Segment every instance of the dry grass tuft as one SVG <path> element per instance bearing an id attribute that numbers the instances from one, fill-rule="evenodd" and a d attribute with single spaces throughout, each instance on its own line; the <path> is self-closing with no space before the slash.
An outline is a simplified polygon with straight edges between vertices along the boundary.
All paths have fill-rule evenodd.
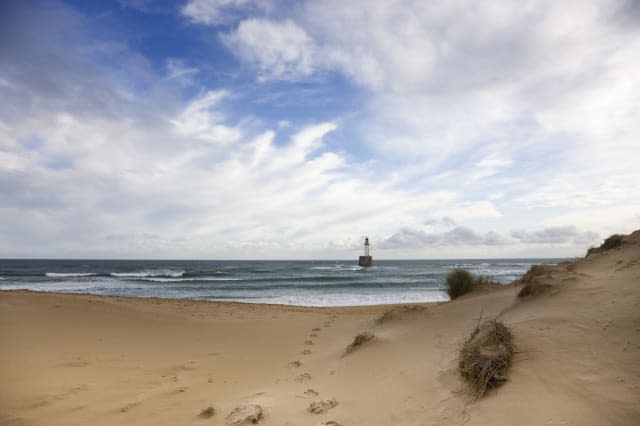
<path id="1" fill-rule="evenodd" d="M 475 278 L 474 284 L 474 288 L 477 287 L 486 287 L 502 285 L 498 282 L 488 277 L 484 276 L 479 276 Z"/>
<path id="2" fill-rule="evenodd" d="M 494 388 L 506 380 L 506 374 L 512 358 L 515 348 L 512 342 L 512 336 L 509 328 L 500 322 L 493 320 L 484 323 L 476 328 L 461 348 L 458 370 L 465 381 L 470 385 L 477 397 L 484 395 L 488 388 Z"/>
<path id="3" fill-rule="evenodd" d="M 551 273 L 554 269 L 554 265 L 533 265 L 526 274 L 517 281 L 518 282 L 524 284 L 523 288 L 519 292 L 517 296 L 521 298 L 529 296 L 533 296 L 543 294 L 553 287 L 547 282 L 551 280 Z"/>
<path id="4" fill-rule="evenodd" d="M 355 335 L 354 340 L 351 344 L 347 346 L 343 355 L 344 356 L 350 353 L 359 348 L 359 347 L 373 339 L 376 336 L 372 333 L 368 331 Z"/>
<path id="5" fill-rule="evenodd" d="M 587 256 L 616 248 L 622 245 L 624 241 L 624 235 L 614 234 L 604 240 L 600 247 L 595 248 L 595 247 L 590 248 L 587 253 Z"/>
<path id="6" fill-rule="evenodd" d="M 208 418 L 212 417 L 215 413 L 215 408 L 214 410 L 213 406 L 208 406 L 208 407 L 204 409 L 199 413 L 199 417 L 204 418 Z"/>
<path id="7" fill-rule="evenodd" d="M 391 320 L 395 319 L 397 315 L 394 309 L 393 309 L 385 311 L 385 312 L 380 316 L 375 320 L 375 324 L 377 325 L 381 325 Z"/>
<path id="8" fill-rule="evenodd" d="M 473 290 L 475 280 L 473 275 L 465 269 L 457 268 L 448 274 L 446 278 L 447 292 L 451 299 L 452 300 L 465 294 Z"/>
<path id="9" fill-rule="evenodd" d="M 502 285 L 499 282 L 495 281 L 488 277 L 484 276 L 476 276 L 463 268 L 457 268 L 449 273 L 446 278 L 447 292 L 451 299 L 452 300 L 472 291 L 477 289 L 488 290 L 493 287 Z"/>

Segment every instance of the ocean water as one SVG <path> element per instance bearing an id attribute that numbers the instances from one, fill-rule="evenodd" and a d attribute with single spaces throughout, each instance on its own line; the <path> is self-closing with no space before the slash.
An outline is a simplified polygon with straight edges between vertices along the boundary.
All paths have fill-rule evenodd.
<path id="1" fill-rule="evenodd" d="M 50 292 L 205 300 L 219 300 L 304 306 L 347 306 L 438 301 L 448 300 L 445 290 L 446 274 L 455 268 L 462 267 L 475 274 L 489 277 L 503 284 L 507 284 L 520 277 L 534 264 L 555 264 L 566 259 L 487 259 L 481 260 L 377 260 L 372 268 L 357 267 L 357 261 L 159 261 L 119 260 L 0 260 L 0 290 L 25 289 Z"/>

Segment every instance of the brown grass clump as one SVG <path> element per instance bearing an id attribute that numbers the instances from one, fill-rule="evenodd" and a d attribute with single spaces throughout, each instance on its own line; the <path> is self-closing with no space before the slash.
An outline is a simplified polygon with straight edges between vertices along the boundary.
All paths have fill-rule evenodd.
<path id="1" fill-rule="evenodd" d="M 595 248 L 595 247 L 590 248 L 587 253 L 587 256 L 593 254 L 598 253 L 616 248 L 622 245 L 625 235 L 615 234 L 604 240 L 600 247 Z"/>
<path id="2" fill-rule="evenodd" d="M 523 288 L 520 291 L 517 296 L 520 298 L 542 294 L 543 294 L 553 287 L 548 282 L 551 278 L 551 273 L 554 269 L 554 265 L 533 265 L 526 274 L 517 281 L 518 282 L 524 284 Z"/>
<path id="3" fill-rule="evenodd" d="M 476 328 L 461 348 L 458 370 L 465 381 L 470 385 L 477 397 L 484 395 L 488 388 L 494 388 L 506 380 L 506 374 L 512 358 L 515 348 L 512 342 L 512 336 L 509 328 L 500 322 L 493 320 L 484 323 Z"/>
<path id="4" fill-rule="evenodd" d="M 396 317 L 396 313 L 395 310 L 391 309 L 386 311 L 380 316 L 375 320 L 375 323 L 379 325 L 384 324 L 384 323 L 394 319 Z"/>
<path id="5" fill-rule="evenodd" d="M 455 299 L 465 294 L 475 290 L 489 290 L 501 285 L 500 283 L 486 276 L 476 276 L 463 268 L 457 268 L 449 273 L 446 278 L 447 292 L 451 300 Z"/>
<path id="6" fill-rule="evenodd" d="M 367 331 L 354 336 L 354 340 L 351 344 L 347 346 L 343 355 L 344 356 L 354 351 L 367 342 L 368 342 L 376 336 L 372 333 Z"/>
<path id="7" fill-rule="evenodd" d="M 452 300 L 473 290 L 475 280 L 473 275 L 465 269 L 457 268 L 449 273 L 446 278 L 447 292 Z"/>
<path id="8" fill-rule="evenodd" d="M 476 276 L 474 283 L 474 287 L 488 287 L 492 286 L 501 285 L 500 283 L 488 277 L 484 276 L 478 276 L 477 278 Z"/>
<path id="9" fill-rule="evenodd" d="M 204 409 L 200 412 L 199 417 L 204 418 L 208 418 L 212 417 L 215 413 L 215 408 L 214 410 L 213 406 L 208 406 L 208 407 Z"/>

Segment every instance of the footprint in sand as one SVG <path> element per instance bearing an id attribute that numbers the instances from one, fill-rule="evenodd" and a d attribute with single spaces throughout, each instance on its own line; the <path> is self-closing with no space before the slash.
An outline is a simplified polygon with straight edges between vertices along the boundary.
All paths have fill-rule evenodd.
<path id="1" fill-rule="evenodd" d="M 314 328 L 310 331 L 315 332 L 322 330 L 321 329 L 317 327 L 315 328 Z"/>
<path id="2" fill-rule="evenodd" d="M 312 333 L 311 332 L 310 337 L 318 337 L 318 334 L 316 333 Z"/>
<path id="3" fill-rule="evenodd" d="M 125 413 L 138 406 L 141 405 L 141 402 L 131 402 L 133 403 L 129 403 L 120 408 L 119 412 Z"/>
<path id="4" fill-rule="evenodd" d="M 310 396 L 318 396 L 319 394 L 318 392 L 313 389 L 309 388 L 304 393 L 305 395 Z"/>
<path id="5" fill-rule="evenodd" d="M 311 340 L 305 340 L 304 344 L 307 345 L 312 345 L 315 343 Z"/>
<path id="6" fill-rule="evenodd" d="M 313 352 L 311 351 L 312 350 L 306 349 L 302 351 L 301 354 L 304 355 L 309 355 Z"/>
<path id="7" fill-rule="evenodd" d="M 311 403 L 308 409 L 309 412 L 315 414 L 322 414 L 335 407 L 338 405 L 338 401 L 334 398 L 330 400 L 318 401 Z"/>
<path id="8" fill-rule="evenodd" d="M 297 382 L 301 382 L 299 383 L 305 382 L 311 380 L 312 376 L 308 373 L 305 373 L 301 374 L 294 379 Z"/>
<path id="9" fill-rule="evenodd" d="M 289 365 L 290 366 L 294 368 L 298 368 L 303 364 L 298 360 L 297 360 L 290 362 Z"/>

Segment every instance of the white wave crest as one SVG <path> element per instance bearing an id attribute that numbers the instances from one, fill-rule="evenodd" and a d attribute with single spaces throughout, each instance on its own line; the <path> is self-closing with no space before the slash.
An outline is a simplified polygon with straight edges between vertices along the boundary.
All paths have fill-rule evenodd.
<path id="1" fill-rule="evenodd" d="M 325 266 L 317 266 L 311 267 L 308 269 L 315 270 L 322 270 L 343 271 L 358 271 L 366 269 L 362 267 L 357 265 L 345 265 L 339 264 L 341 265 Z"/>
<path id="2" fill-rule="evenodd" d="M 448 296 L 444 291 L 424 291 L 393 293 L 367 294 L 326 294 L 309 296 L 307 295 L 275 295 L 271 297 L 239 298 L 235 299 L 231 297 L 223 300 L 234 300 L 245 303 L 259 303 L 314 307 L 327 307 L 358 306 L 415 303 L 440 302 L 450 300 Z M 216 300 L 214 297 L 209 299 Z"/>
<path id="3" fill-rule="evenodd" d="M 145 281 L 158 282 L 180 282 L 203 281 L 239 281 L 241 278 L 232 278 L 210 277 L 200 277 L 178 278 L 154 277 L 144 277 L 140 279 Z"/>
<path id="4" fill-rule="evenodd" d="M 94 276 L 99 274 L 97 273 L 64 273 L 48 272 L 44 274 L 46 275 L 45 276 L 53 278 L 70 277 L 79 277 Z"/>
<path id="5" fill-rule="evenodd" d="M 130 277 L 134 278 L 153 277 L 171 277 L 175 278 L 182 277 L 185 272 L 184 270 L 176 271 L 177 270 L 150 270 L 131 272 L 115 272 L 108 274 L 114 277 Z"/>

